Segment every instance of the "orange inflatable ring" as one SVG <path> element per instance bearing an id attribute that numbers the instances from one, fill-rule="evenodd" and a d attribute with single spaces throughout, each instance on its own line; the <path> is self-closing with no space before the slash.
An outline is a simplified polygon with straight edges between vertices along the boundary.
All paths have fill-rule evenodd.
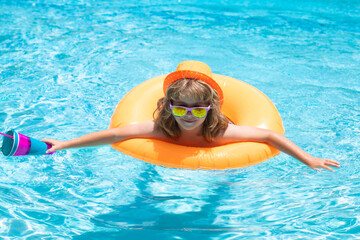
<path id="1" fill-rule="evenodd" d="M 234 143 L 216 147 L 207 148 L 191 147 L 174 144 L 158 140 L 150 139 L 130 139 L 110 145 L 115 149 L 133 157 L 150 163 L 167 167 L 191 169 L 216 169 L 239 168 L 257 164 L 275 156 L 279 154 L 278 150 L 265 144 L 252 142 L 244 142 Z M 224 100 L 221 110 L 235 125 L 252 126 L 269 129 L 284 135 L 284 129 L 280 115 L 274 105 L 267 96 L 254 87 L 246 83 L 233 78 L 213 73 L 213 77 L 220 86 L 224 94 Z M 153 119 L 153 113 L 157 105 L 157 100 L 164 96 L 163 89 L 163 84 L 166 74 L 146 81 L 132 89 L 118 104 L 111 119 L 110 128 L 115 128 L 135 123 L 143 122 L 148 120 Z"/>

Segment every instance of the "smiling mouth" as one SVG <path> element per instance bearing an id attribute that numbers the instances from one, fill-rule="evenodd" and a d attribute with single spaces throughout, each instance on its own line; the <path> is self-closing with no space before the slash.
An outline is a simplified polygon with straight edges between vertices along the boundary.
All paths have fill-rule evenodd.
<path id="1" fill-rule="evenodd" d="M 188 123 L 191 123 L 197 121 L 195 120 L 186 120 L 184 119 L 182 120 Z"/>

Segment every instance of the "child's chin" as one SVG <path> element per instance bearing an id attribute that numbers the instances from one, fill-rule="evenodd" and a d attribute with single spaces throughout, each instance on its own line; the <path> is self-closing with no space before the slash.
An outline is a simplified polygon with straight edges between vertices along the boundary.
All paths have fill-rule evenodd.
<path id="1" fill-rule="evenodd" d="M 181 127 L 186 130 L 192 130 L 198 127 L 200 125 L 195 122 L 192 123 L 187 123 L 181 124 Z"/>

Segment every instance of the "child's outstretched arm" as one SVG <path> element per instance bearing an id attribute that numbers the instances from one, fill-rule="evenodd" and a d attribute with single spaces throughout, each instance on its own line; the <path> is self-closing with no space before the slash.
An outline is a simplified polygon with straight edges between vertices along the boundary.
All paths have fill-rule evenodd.
<path id="1" fill-rule="evenodd" d="M 314 157 L 304 151 L 299 147 L 288 139 L 282 135 L 276 132 L 269 130 L 254 127 L 236 126 L 231 125 L 233 126 L 229 126 L 228 132 L 223 136 L 229 139 L 233 139 L 239 141 L 251 141 L 265 143 L 276 148 L 281 151 L 297 159 L 311 168 L 321 172 L 319 168 L 323 168 L 331 171 L 335 171 L 331 167 L 335 167 L 340 168 L 340 163 L 334 160 L 328 159 L 323 159 Z"/>
<path id="2" fill-rule="evenodd" d="M 148 121 L 143 123 L 134 124 L 122 127 L 104 130 L 88 134 L 81 137 L 66 141 L 61 141 L 53 139 L 42 139 L 41 141 L 51 144 L 53 146 L 46 152 L 50 152 L 65 149 L 74 148 L 78 148 L 94 146 L 105 145 L 126 140 L 126 139 L 135 138 L 147 137 L 151 138 L 155 137 L 156 133 L 154 129 L 153 121 Z"/>

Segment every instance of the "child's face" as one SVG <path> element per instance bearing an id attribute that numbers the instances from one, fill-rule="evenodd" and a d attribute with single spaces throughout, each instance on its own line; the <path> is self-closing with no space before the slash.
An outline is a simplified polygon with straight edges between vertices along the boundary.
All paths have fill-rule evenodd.
<path id="1" fill-rule="evenodd" d="M 174 116 L 176 121 L 178 124 L 181 130 L 187 130 L 187 131 L 191 130 L 196 131 L 201 130 L 202 125 L 206 118 L 206 117 L 202 118 L 198 118 L 192 115 L 191 111 L 187 112 L 185 116 L 181 117 L 176 117 Z M 171 102 L 173 103 L 172 104 L 177 106 L 192 107 L 208 107 L 210 103 L 206 102 L 200 102 L 195 99 L 180 99 L 176 101 Z"/>

